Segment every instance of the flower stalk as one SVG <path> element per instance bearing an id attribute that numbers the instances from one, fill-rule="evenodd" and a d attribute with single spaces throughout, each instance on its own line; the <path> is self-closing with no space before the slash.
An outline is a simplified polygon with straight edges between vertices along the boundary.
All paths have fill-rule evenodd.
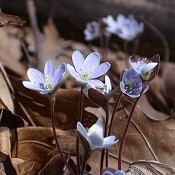
<path id="1" fill-rule="evenodd" d="M 72 169 L 69 165 L 64 156 L 61 150 L 59 143 L 57 139 L 56 132 L 55 120 L 54 113 L 55 109 L 54 111 L 56 99 L 55 95 L 56 97 L 56 93 L 52 93 L 54 94 L 50 94 L 49 97 L 50 102 L 51 106 L 51 117 L 52 123 L 53 133 L 56 145 L 56 146 L 61 157 L 64 163 L 67 167 L 72 175 L 76 175 L 75 174 Z"/>
<path id="2" fill-rule="evenodd" d="M 129 126 L 130 126 L 133 114 L 133 113 L 140 98 L 145 89 L 146 85 L 144 86 L 143 84 L 143 87 L 139 97 L 137 97 L 134 103 L 130 113 L 129 116 L 128 121 L 126 126 L 122 137 L 121 142 L 119 149 L 118 164 L 118 170 L 121 170 L 122 166 L 121 168 L 121 164 L 122 160 L 121 160 L 124 147 L 126 138 L 128 132 Z"/>

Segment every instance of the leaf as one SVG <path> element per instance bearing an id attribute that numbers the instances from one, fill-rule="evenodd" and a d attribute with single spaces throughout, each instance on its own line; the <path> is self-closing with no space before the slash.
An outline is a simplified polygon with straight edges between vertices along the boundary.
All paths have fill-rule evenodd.
<path id="1" fill-rule="evenodd" d="M 10 156 L 11 158 L 11 149 L 10 136 L 11 138 L 10 130 L 8 128 L 4 127 L 0 127 L 0 152 L 4 153 L 5 154 Z"/>
<path id="2" fill-rule="evenodd" d="M 24 171 L 23 174 L 27 173 L 29 175 L 35 175 L 41 171 L 45 166 L 53 157 L 54 160 L 54 156 L 59 153 L 54 149 L 56 147 L 53 143 L 53 137 L 52 128 L 46 127 L 25 127 L 27 128 L 22 128 L 18 129 L 18 135 L 19 139 L 18 144 L 18 158 L 19 158 L 26 161 L 20 165 L 19 164 L 20 169 Z M 72 131 L 62 131 L 57 129 L 57 134 L 58 140 L 60 144 L 60 147 L 63 152 L 67 152 L 67 145 L 70 149 L 70 153 L 71 155 L 75 153 L 75 147 L 76 133 Z"/>
<path id="3" fill-rule="evenodd" d="M 27 112 L 28 116 L 24 118 L 29 121 L 33 121 L 34 125 L 45 126 L 51 126 L 50 109 L 50 104 L 47 95 L 42 95 L 37 92 L 28 89 L 23 86 L 21 80 L 11 76 L 9 77 L 15 91 L 15 94 L 17 105 L 16 109 L 20 109 L 21 106 L 24 110 L 23 111 Z M 56 121 L 55 119 L 56 125 L 56 126 L 60 128 L 65 130 L 72 129 L 76 128 L 76 124 L 78 120 L 79 110 L 79 106 L 80 92 L 74 90 L 60 89 L 59 88 L 56 98 L 55 115 Z M 83 121 L 83 125 L 88 126 L 92 126 L 90 125 L 94 124 L 97 119 L 94 115 L 86 111 L 83 111 L 84 120 Z M 95 105 L 86 98 L 84 98 L 83 107 L 84 108 L 88 106 L 92 106 L 95 107 Z M 21 111 L 15 112 L 19 114 L 25 116 Z"/>
<path id="4" fill-rule="evenodd" d="M 101 107 L 105 109 L 107 104 L 107 100 L 106 96 L 96 90 L 92 88 L 91 87 L 88 91 L 88 96 L 90 100 Z"/>
<path id="5" fill-rule="evenodd" d="M 9 155 L 3 154 L 5 153 L 0 152 L 0 162 L 3 164 L 0 166 L 2 171 L 4 171 L 5 175 L 17 175 L 17 173 L 14 167 L 13 166 Z"/>
<path id="6" fill-rule="evenodd" d="M 23 26 L 25 23 L 26 22 L 22 20 L 17 16 L 11 15 L 3 13 L 2 12 L 0 8 L 0 27 L 2 27 L 8 24 L 16 25 Z"/>
<path id="7" fill-rule="evenodd" d="M 10 129 L 14 129 L 18 127 L 22 127 L 27 125 L 27 122 L 19 116 L 15 114 L 12 114 L 12 112 L 6 109 L 0 109 L 0 127 L 8 127 Z"/>
<path id="8" fill-rule="evenodd" d="M 50 174 L 55 175 L 62 174 L 64 171 L 64 175 L 68 175 L 70 174 L 66 171 L 68 171 L 67 169 L 63 171 L 64 165 L 64 163 L 60 155 L 56 155 L 52 157 L 51 160 L 49 160 L 42 170 L 37 174 L 39 175 L 43 175 Z M 69 162 L 70 166 L 74 169 L 74 172 L 76 172 L 76 167 L 73 162 L 71 158 L 69 158 Z"/>
<path id="9" fill-rule="evenodd" d="M 164 164 L 159 163 L 161 162 L 153 161 L 148 161 L 143 160 L 139 161 L 132 163 L 127 171 L 126 175 L 149 175 L 147 174 L 152 175 L 171 175 L 175 174 L 175 167 L 174 167 L 170 165 Z"/>

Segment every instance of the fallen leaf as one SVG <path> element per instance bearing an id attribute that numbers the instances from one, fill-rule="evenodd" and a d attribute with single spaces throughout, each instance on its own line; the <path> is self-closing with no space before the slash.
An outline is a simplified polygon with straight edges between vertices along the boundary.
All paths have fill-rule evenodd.
<path id="1" fill-rule="evenodd" d="M 132 163 L 127 171 L 126 175 L 149 175 L 147 174 L 152 175 L 171 175 L 175 174 L 175 167 L 165 164 L 161 164 L 160 162 L 154 161 L 148 161 L 143 160 L 139 161 Z"/>
<path id="2" fill-rule="evenodd" d="M 25 23 L 26 22 L 22 20 L 17 16 L 6 14 L 1 11 L 1 8 L 0 11 L 0 27 L 2 27 L 8 24 L 16 25 L 23 26 Z"/>

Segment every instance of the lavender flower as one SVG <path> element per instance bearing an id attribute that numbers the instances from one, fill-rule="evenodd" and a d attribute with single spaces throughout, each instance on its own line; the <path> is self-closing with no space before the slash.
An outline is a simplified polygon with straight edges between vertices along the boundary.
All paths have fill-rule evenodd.
<path id="1" fill-rule="evenodd" d="M 90 22 L 89 21 L 86 25 L 86 29 L 84 30 L 85 38 L 86 41 L 90 41 L 96 39 L 98 37 L 99 37 L 100 34 L 99 29 L 99 23 L 98 23 L 94 21 Z"/>
<path id="2" fill-rule="evenodd" d="M 108 171 L 104 171 L 102 175 L 126 175 L 126 173 L 120 170 L 114 172 L 114 173 L 110 171 L 106 170 Z"/>
<path id="3" fill-rule="evenodd" d="M 143 86 L 142 80 L 138 73 L 132 68 L 128 69 L 126 69 L 123 74 L 120 82 L 120 88 L 123 93 L 130 97 L 135 98 L 139 97 L 142 90 Z M 147 86 L 144 91 L 143 93 L 145 93 L 148 89 L 149 87 Z"/>
<path id="4" fill-rule="evenodd" d="M 87 133 L 83 125 L 79 122 L 77 124 L 77 130 L 81 136 L 85 138 L 89 145 L 91 149 L 91 150 L 107 148 L 117 143 L 118 140 L 116 140 L 115 136 L 110 136 L 103 138 L 103 127 L 101 125 L 97 124 L 92 125 L 88 131 Z"/>
<path id="5" fill-rule="evenodd" d="M 53 92 L 56 87 L 60 84 L 62 80 L 66 69 L 66 65 L 64 63 L 62 64 L 55 70 L 55 66 L 53 62 L 50 60 L 48 60 L 45 65 L 44 70 L 44 74 L 38 70 L 33 68 L 29 68 L 27 72 L 28 77 L 30 81 L 24 81 L 22 82 L 23 84 L 26 88 L 40 92 L 42 94 L 47 94 Z"/>
<path id="6" fill-rule="evenodd" d="M 99 87 L 103 86 L 103 83 L 99 80 L 96 79 L 104 74 L 109 70 L 111 65 L 107 62 L 100 64 L 100 57 L 98 53 L 97 52 L 93 52 L 88 55 L 84 61 L 84 58 L 80 51 L 74 51 L 72 55 L 72 61 L 73 59 L 74 68 L 72 65 L 68 64 L 67 63 L 67 68 L 70 74 L 79 82 L 83 84 L 91 83 L 92 84 L 96 87 L 100 86 Z"/>
<path id="7" fill-rule="evenodd" d="M 146 58 L 144 59 L 138 59 L 134 62 L 131 61 L 131 56 L 129 59 L 129 62 L 134 70 L 141 76 L 143 80 L 149 80 L 151 73 L 153 70 L 158 64 L 157 62 L 148 62 Z"/>

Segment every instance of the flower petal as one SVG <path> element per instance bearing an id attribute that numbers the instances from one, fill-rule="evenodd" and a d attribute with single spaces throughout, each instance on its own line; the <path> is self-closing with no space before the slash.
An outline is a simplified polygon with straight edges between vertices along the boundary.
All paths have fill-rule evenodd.
<path id="1" fill-rule="evenodd" d="M 84 58 L 81 52 L 77 50 L 73 52 L 72 55 L 72 60 L 76 71 L 77 71 L 80 75 L 81 73 L 84 68 Z"/>
<path id="2" fill-rule="evenodd" d="M 97 78 L 103 75 L 110 69 L 111 65 L 110 63 L 106 62 L 101 64 L 100 64 L 96 69 L 94 73 L 91 78 Z"/>
<path id="3" fill-rule="evenodd" d="M 44 74 L 39 71 L 38 70 L 33 68 L 29 68 L 27 72 L 28 77 L 31 82 L 38 84 L 42 83 L 44 80 Z"/>
<path id="4" fill-rule="evenodd" d="M 88 80 L 88 83 L 92 84 L 97 88 L 103 88 L 104 85 L 102 81 L 98 80 Z"/>
<path id="5" fill-rule="evenodd" d="M 104 171 L 102 175 L 112 175 L 114 174 L 109 171 L 105 171 L 105 173 Z"/>
<path id="6" fill-rule="evenodd" d="M 51 93 L 54 89 L 50 89 L 52 90 L 43 90 L 39 93 L 42 94 L 47 94 Z"/>
<path id="7" fill-rule="evenodd" d="M 38 91 L 42 91 L 42 89 L 36 84 L 29 81 L 23 81 L 22 83 L 26 88 L 40 92 Z"/>
<path id="8" fill-rule="evenodd" d="M 72 65 L 68 64 L 67 65 L 67 69 L 70 74 L 75 78 L 79 78 L 80 76 Z"/>
<path id="9" fill-rule="evenodd" d="M 116 138 L 115 136 L 107 136 L 109 137 L 105 137 L 104 140 L 104 144 L 113 143 L 115 142 Z"/>
<path id="10" fill-rule="evenodd" d="M 45 65 L 44 70 L 44 74 L 46 75 L 50 75 L 52 78 L 54 76 L 55 70 L 55 66 L 53 62 L 54 61 L 48 60 Z"/>
<path id="11" fill-rule="evenodd" d="M 100 57 L 98 53 L 97 52 L 93 52 L 89 54 L 86 58 L 84 62 L 85 69 L 88 70 L 93 71 L 99 66 L 100 62 Z"/>
<path id="12" fill-rule="evenodd" d="M 145 78 L 145 76 L 147 72 L 149 72 L 155 68 L 153 67 L 156 67 L 158 63 L 152 62 L 147 64 L 146 64 L 142 70 L 141 71 L 141 75 L 144 80 Z"/>
<path id="13" fill-rule="evenodd" d="M 77 122 L 77 130 L 88 142 L 88 136 L 86 131 L 83 125 L 79 122 Z"/>
<path id="14" fill-rule="evenodd" d="M 53 81 L 54 87 L 58 85 L 60 83 L 61 83 L 62 80 L 66 69 L 66 64 L 64 63 L 60 65 L 57 69 L 54 74 Z"/>

